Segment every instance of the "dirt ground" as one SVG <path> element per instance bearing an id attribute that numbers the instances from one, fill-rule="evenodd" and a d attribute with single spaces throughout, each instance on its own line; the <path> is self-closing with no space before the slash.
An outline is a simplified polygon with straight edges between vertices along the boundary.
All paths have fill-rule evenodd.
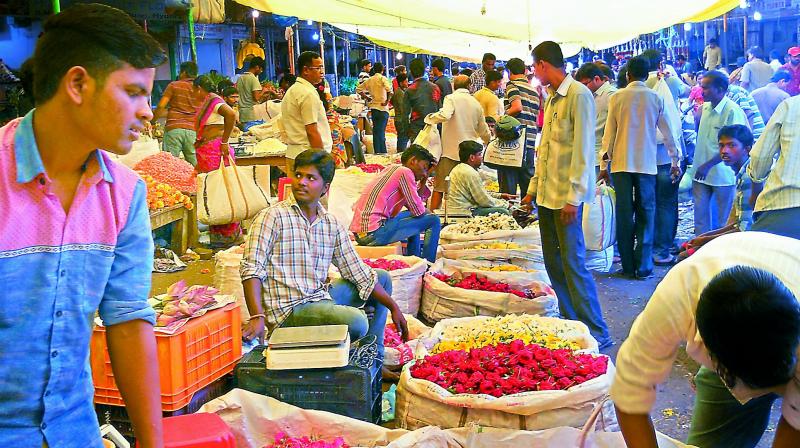
<path id="1" fill-rule="evenodd" d="M 616 344 L 608 353 L 614 359 L 622 342 L 626 338 L 637 315 L 643 310 L 656 286 L 669 269 L 657 267 L 653 278 L 642 281 L 632 281 L 605 274 L 595 274 L 600 299 L 606 320 Z M 694 393 L 692 387 L 692 379 L 699 366 L 681 349 L 668 380 L 658 388 L 658 396 L 652 417 L 658 430 L 678 440 L 685 440 L 691 421 Z M 189 264 L 185 271 L 171 274 L 154 274 L 152 291 L 153 295 L 164 293 L 169 285 L 183 278 L 190 284 L 213 284 L 213 261 L 199 261 Z M 779 407 L 777 403 L 773 408 L 773 413 L 770 427 L 757 448 L 764 448 L 771 446 L 775 428 L 779 418 Z M 618 265 L 614 265 L 614 270 L 618 269 Z"/>

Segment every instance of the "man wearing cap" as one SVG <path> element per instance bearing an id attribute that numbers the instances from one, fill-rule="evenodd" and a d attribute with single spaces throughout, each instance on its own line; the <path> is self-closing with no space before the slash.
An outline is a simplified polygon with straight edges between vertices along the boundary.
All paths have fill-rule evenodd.
<path id="1" fill-rule="evenodd" d="M 787 51 L 790 58 L 789 62 L 782 66 L 781 70 L 786 70 L 791 74 L 792 78 L 786 88 L 786 91 L 793 96 L 800 94 L 800 47 L 792 47 Z"/>

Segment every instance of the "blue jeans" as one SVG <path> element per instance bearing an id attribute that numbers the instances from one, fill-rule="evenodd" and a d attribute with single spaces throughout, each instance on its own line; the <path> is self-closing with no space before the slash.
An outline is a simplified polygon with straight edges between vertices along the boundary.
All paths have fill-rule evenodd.
<path id="1" fill-rule="evenodd" d="M 281 327 L 296 327 L 326 325 L 347 325 L 352 342 L 366 335 L 374 335 L 377 339 L 379 358 L 383 359 L 384 330 L 388 313 L 388 309 L 375 299 L 369 298 L 366 302 L 361 299 L 355 285 L 345 279 L 339 279 L 332 282 L 329 292 L 332 299 L 306 303 L 295 307 L 287 319 L 282 323 Z M 392 291 L 392 281 L 387 271 L 377 270 L 378 282 L 391 297 Z M 369 320 L 363 309 L 364 305 L 375 308 L 374 316 Z"/>
<path id="2" fill-rule="evenodd" d="M 403 211 L 393 218 L 387 219 L 380 228 L 362 237 L 356 236 L 356 240 L 359 245 L 370 246 L 383 246 L 400 241 L 407 241 L 406 255 L 411 256 L 421 256 L 431 262 L 435 262 L 441 228 L 441 221 L 438 216 L 429 212 L 414 218 L 409 211 Z M 420 235 L 425 232 L 424 246 L 420 255 Z"/>
<path id="3" fill-rule="evenodd" d="M 487 216 L 493 213 L 498 213 L 508 215 L 512 215 L 508 208 L 502 207 L 477 207 L 471 210 L 474 217 L 481 216 Z"/>
<path id="4" fill-rule="evenodd" d="M 671 164 L 658 165 L 658 170 L 656 178 L 656 201 L 655 232 L 653 248 L 653 255 L 659 258 L 668 258 L 676 236 L 679 217 L 678 212 L 679 182 L 673 183 L 670 173 L 671 168 Z"/>
<path id="5" fill-rule="evenodd" d="M 652 251 L 655 226 L 656 196 L 656 175 L 622 172 L 610 174 L 614 181 L 616 196 L 616 224 L 617 240 L 623 272 L 630 275 L 649 275 L 653 269 Z"/>
<path id="6" fill-rule="evenodd" d="M 603 318 L 594 280 L 585 265 L 585 247 L 582 226 L 582 205 L 579 210 L 577 218 L 572 224 L 564 225 L 560 220 L 560 210 L 554 210 L 539 206 L 538 212 L 544 262 L 546 269 L 558 298 L 561 315 L 566 319 L 579 320 L 588 326 L 593 337 L 597 340 L 601 347 L 611 342 L 608 328 Z"/>
<path id="7" fill-rule="evenodd" d="M 704 233 L 721 228 L 726 224 L 732 208 L 735 197 L 735 186 L 711 186 L 693 180 L 694 217 L 695 231 L 695 235 L 698 236 Z"/>
<path id="8" fill-rule="evenodd" d="M 800 226 L 797 224 L 800 223 L 800 207 L 764 211 L 755 213 L 755 221 L 749 230 L 754 231 L 760 231 L 797 239 L 800 239 Z"/>
<path id="9" fill-rule="evenodd" d="M 696 394 L 690 430 L 687 443 L 691 445 L 706 448 L 753 447 L 757 445 L 768 425 L 772 405 L 777 398 L 774 393 L 754 398 L 742 405 L 730 392 L 716 373 L 702 366 L 695 378 Z"/>
<path id="10" fill-rule="evenodd" d="M 397 147 L 396 152 L 398 153 L 402 153 L 408 146 L 409 140 L 407 135 L 405 134 L 400 134 L 398 130 Z"/>
<path id="11" fill-rule="evenodd" d="M 371 109 L 373 125 L 373 136 L 374 154 L 386 154 L 387 152 L 385 136 L 386 129 L 389 117 L 389 112 Z"/>

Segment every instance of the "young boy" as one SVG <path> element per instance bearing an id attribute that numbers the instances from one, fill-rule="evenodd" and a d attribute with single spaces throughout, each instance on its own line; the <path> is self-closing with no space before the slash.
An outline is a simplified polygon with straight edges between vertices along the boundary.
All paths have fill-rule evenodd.
<path id="1" fill-rule="evenodd" d="M 140 447 L 163 447 L 158 366 L 153 328 L 156 316 L 146 300 L 150 294 L 153 247 L 145 184 L 133 171 L 113 161 L 101 148 L 114 154 L 125 155 L 153 116 L 149 101 L 156 68 L 167 60 L 159 44 L 121 10 L 98 4 L 78 4 L 46 20 L 33 57 L 35 110 L 0 129 L 0 277 L 4 289 L 0 315 L 0 436 L 3 446 L 95 448 L 103 447 L 93 404 L 93 390 L 89 361 L 89 345 L 96 310 L 104 322 L 115 381 L 123 395 Z"/>
<path id="2" fill-rule="evenodd" d="M 750 161 L 749 154 L 754 142 L 753 136 L 749 128 L 744 125 L 732 125 L 721 128 L 718 134 L 719 148 L 719 159 L 736 173 L 736 190 L 733 208 L 725 227 L 705 233 L 689 241 L 684 247 L 678 259 L 686 258 L 709 241 L 725 234 L 749 230 L 753 222 L 753 206 L 760 190 L 760 184 L 753 184 L 746 172 Z"/>
<path id="3" fill-rule="evenodd" d="M 247 306 L 251 317 L 243 332 L 245 339 L 258 339 L 262 342 L 265 335 L 278 327 L 291 327 L 344 324 L 348 325 L 352 341 L 369 334 L 377 338 L 379 356 L 383 355 L 383 339 L 387 310 L 403 336 L 407 340 L 407 326 L 401 310 L 391 297 L 392 283 L 387 271 L 376 271 L 366 266 L 356 252 L 345 228 L 319 204 L 320 198 L 329 190 L 335 171 L 335 162 L 325 150 L 307 150 L 297 155 L 292 180 L 293 197 L 266 209 L 259 213 L 251 226 L 241 267 L 241 274 Z M 339 270 L 343 278 L 327 284 L 328 270 L 333 263 Z M 370 320 L 361 308 L 374 308 L 374 315 Z"/>

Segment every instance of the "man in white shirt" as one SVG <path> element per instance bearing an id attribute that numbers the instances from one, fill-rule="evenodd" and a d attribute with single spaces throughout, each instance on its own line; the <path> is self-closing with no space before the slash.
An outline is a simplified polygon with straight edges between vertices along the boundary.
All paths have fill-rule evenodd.
<path id="1" fill-rule="evenodd" d="M 717 39 L 713 38 L 710 39 L 708 44 L 705 48 L 703 54 L 704 64 L 705 70 L 716 70 L 721 65 L 722 61 L 722 53 L 721 49 L 718 45 Z"/>
<path id="2" fill-rule="evenodd" d="M 595 63 L 586 63 L 579 68 L 576 74 L 575 79 L 585 85 L 594 95 L 596 111 L 595 146 L 596 158 L 595 162 L 597 175 L 599 174 L 602 160 L 602 141 L 608 114 L 608 107 L 610 98 L 617 90 L 605 77 L 603 72 L 600 67 Z"/>
<path id="3" fill-rule="evenodd" d="M 483 162 L 484 146 L 474 141 L 468 140 L 459 144 L 459 153 L 460 163 L 450 172 L 450 184 L 446 202 L 448 213 L 460 215 L 485 216 L 494 213 L 511 215 L 506 201 L 516 196 L 504 193 L 490 193 L 486 190 L 478 170 Z"/>
<path id="4" fill-rule="evenodd" d="M 792 96 L 785 91 L 786 87 L 791 80 L 791 74 L 784 70 L 778 70 L 772 77 L 770 83 L 752 92 L 752 96 L 766 125 L 770 119 L 780 103 Z"/>
<path id="5" fill-rule="evenodd" d="M 319 54 L 308 51 L 302 53 L 297 59 L 297 69 L 301 72 L 296 82 L 288 89 L 281 103 L 281 121 L 287 136 L 287 150 L 286 154 L 287 172 L 290 176 L 293 171 L 294 160 L 298 154 L 308 149 L 323 149 L 329 153 L 332 149 L 332 137 L 325 110 L 315 86 L 321 82 L 324 76 L 324 66 Z"/>
<path id="6" fill-rule="evenodd" d="M 740 86 L 751 92 L 768 84 L 774 73 L 774 69 L 768 64 L 762 60 L 763 53 L 760 47 L 754 46 L 749 49 L 747 53 L 748 61 L 743 68 L 740 80 Z"/>
<path id="7" fill-rule="evenodd" d="M 656 265 L 672 265 L 676 259 L 670 252 L 674 245 L 679 221 L 679 179 L 672 176 L 672 160 L 664 142 L 663 135 L 659 135 L 657 149 L 656 202 L 655 230 L 653 242 L 653 260 Z M 664 69 L 662 52 L 657 49 L 649 49 L 641 54 L 647 59 L 650 66 L 649 75 L 645 83 L 648 87 L 657 91 L 664 100 L 666 118 L 673 123 L 677 149 L 682 149 L 681 113 L 679 107 L 679 99 L 688 97 L 691 89 L 676 76 L 672 76 Z"/>
<path id="8" fill-rule="evenodd" d="M 648 76 L 649 66 L 647 59 L 639 55 L 628 61 L 626 74 L 628 85 L 611 97 L 603 141 L 603 160 L 609 162 L 616 192 L 616 217 L 617 239 L 622 265 L 621 274 L 630 278 L 644 279 L 652 276 L 653 266 L 652 254 L 655 223 L 656 201 L 657 147 L 656 128 L 661 131 L 671 159 L 671 173 L 674 180 L 680 178 L 679 153 L 672 123 L 666 117 L 664 99 L 644 83 Z M 609 180 L 608 170 L 603 163 L 599 178 Z"/>
<path id="9" fill-rule="evenodd" d="M 650 416 L 656 397 L 657 387 L 669 374 L 681 346 L 685 344 L 687 354 L 702 365 L 695 379 L 696 395 L 687 444 L 700 447 L 755 447 L 768 425 L 771 407 L 778 395 L 783 396 L 782 417 L 775 433 L 774 448 L 800 447 L 800 375 L 798 371 L 798 342 L 800 338 L 800 306 L 797 301 L 800 285 L 797 269 L 800 264 L 800 241 L 759 232 L 740 232 L 716 238 L 668 272 L 633 325 L 630 334 L 618 352 L 615 378 L 611 388 L 611 396 L 616 406 L 619 423 L 628 447 L 657 448 L 656 436 Z"/>
<path id="10" fill-rule="evenodd" d="M 459 144 L 466 140 L 479 141 L 488 144 L 490 137 L 490 132 L 483 115 L 483 110 L 480 104 L 468 91 L 470 78 L 464 75 L 459 75 L 454 80 L 454 92 L 443 99 L 443 107 L 438 111 L 428 115 L 425 119 L 426 124 L 437 124 L 442 123 L 442 155 L 436 168 L 436 174 L 430 208 L 434 210 L 440 207 L 443 195 L 447 190 L 447 183 L 446 179 L 450 172 L 459 163 Z"/>
<path id="11" fill-rule="evenodd" d="M 534 73 L 544 86 L 549 86 L 549 95 L 545 105 L 541 142 L 539 146 L 535 172 L 522 203 L 529 204 L 536 200 L 545 266 L 558 297 L 561 314 L 564 318 L 581 321 L 587 325 L 601 349 L 610 347 L 613 343 L 603 318 L 593 277 L 585 267 L 585 246 L 582 225 L 583 203 L 594 201 L 595 189 L 595 114 L 594 101 L 591 91 L 565 72 L 563 54 L 559 45 L 551 41 L 545 41 L 533 49 Z"/>
<path id="12" fill-rule="evenodd" d="M 387 152 L 385 137 L 385 133 L 389 117 L 388 106 L 389 100 L 393 92 L 391 82 L 383 75 L 384 67 L 382 63 L 378 62 L 374 64 L 374 73 L 369 79 L 362 83 L 357 88 L 357 92 L 367 99 L 371 114 L 373 123 L 373 142 L 375 154 L 386 154 Z"/>
<path id="13" fill-rule="evenodd" d="M 784 54 L 777 50 L 774 49 L 769 52 L 770 62 L 769 64 L 772 68 L 776 73 L 784 64 L 783 57 L 784 59 Z"/>

